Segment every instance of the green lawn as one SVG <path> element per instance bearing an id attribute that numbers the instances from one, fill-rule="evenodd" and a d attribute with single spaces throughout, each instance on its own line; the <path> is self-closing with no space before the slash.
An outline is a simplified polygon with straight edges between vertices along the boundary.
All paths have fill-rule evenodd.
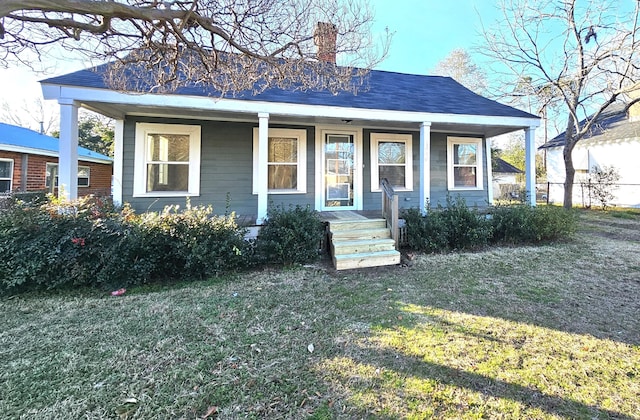
<path id="1" fill-rule="evenodd" d="M 483 252 L 417 256 L 410 266 L 334 272 L 325 261 L 315 266 L 286 270 L 267 270 L 204 282 L 137 288 L 118 298 L 96 291 L 36 293 L 0 298 L 0 418 L 203 418 L 317 418 L 640 418 L 640 213 L 627 216 L 583 212 L 580 237 L 572 242 L 533 247 L 495 248 Z"/>

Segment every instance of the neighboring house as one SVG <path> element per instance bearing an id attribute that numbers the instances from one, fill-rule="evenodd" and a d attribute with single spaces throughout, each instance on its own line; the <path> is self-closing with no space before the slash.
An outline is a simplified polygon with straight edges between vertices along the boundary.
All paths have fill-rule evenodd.
<path id="1" fill-rule="evenodd" d="M 500 158 L 497 158 L 493 164 L 492 170 L 493 194 L 494 199 L 513 198 L 513 194 L 517 194 L 520 189 L 517 179 L 517 175 L 523 173 L 523 171 L 512 165 Z"/>
<path id="2" fill-rule="evenodd" d="M 625 111 L 625 104 L 619 103 L 614 103 L 603 112 L 589 134 L 577 143 L 572 154 L 573 162 L 576 172 L 573 190 L 573 204 L 589 205 L 591 202 L 587 186 L 582 185 L 587 182 L 589 174 L 595 168 L 614 167 L 620 175 L 617 188 L 613 190 L 615 197 L 610 204 L 626 207 L 640 207 L 640 170 L 638 170 L 638 156 L 640 156 L 640 103 L 635 104 Z M 549 141 L 539 148 L 546 151 L 546 159 L 547 179 L 549 183 L 549 202 L 562 203 L 564 198 L 565 165 L 563 156 L 564 143 L 564 132 Z"/>
<path id="3" fill-rule="evenodd" d="M 188 196 L 192 204 L 212 204 L 216 212 L 223 213 L 228 208 L 261 224 L 270 205 L 307 205 L 319 211 L 379 210 L 381 206 L 380 179 L 387 178 L 398 193 L 401 207 L 424 207 L 426 202 L 445 204 L 447 194 L 463 196 L 469 205 L 485 206 L 489 200 L 491 170 L 485 138 L 524 129 L 528 153 L 535 154 L 534 132 L 539 123 L 538 117 L 477 95 L 450 78 L 377 71 L 371 71 L 357 95 L 349 92 L 288 91 L 272 88 L 256 95 L 240 93 L 220 98 L 219 93 L 194 85 L 166 94 L 131 94 L 110 89 L 102 79 L 107 65 L 97 67 L 41 81 L 45 99 L 58 101 L 61 109 L 61 137 L 73 145 L 77 122 L 77 108 L 85 107 L 115 119 L 114 200 L 130 203 L 137 211 L 158 210 L 169 204 L 183 204 Z M 535 172 L 527 184 L 534 189 Z"/>
<path id="4" fill-rule="evenodd" d="M 20 192 L 45 191 L 57 193 L 58 171 L 59 139 L 21 127 L 0 123 L 0 192 Z M 82 147 L 77 147 L 78 166 L 77 175 L 78 195 L 82 196 L 91 194 L 103 196 L 111 195 L 112 161 L 109 157 Z"/>

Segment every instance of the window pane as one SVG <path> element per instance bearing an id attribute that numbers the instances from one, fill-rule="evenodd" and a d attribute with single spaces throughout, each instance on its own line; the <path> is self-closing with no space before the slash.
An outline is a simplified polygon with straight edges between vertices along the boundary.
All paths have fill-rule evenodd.
<path id="1" fill-rule="evenodd" d="M 51 180 L 55 178 L 55 186 L 57 186 L 58 182 L 58 165 L 56 164 L 48 164 L 47 163 L 46 168 L 45 187 L 51 187 Z"/>
<path id="2" fill-rule="evenodd" d="M 378 160 L 379 164 L 404 164 L 406 159 L 405 148 L 405 142 L 380 142 L 378 145 Z"/>
<path id="3" fill-rule="evenodd" d="M 385 177 L 393 187 L 406 188 L 405 179 L 405 166 L 384 166 L 379 166 L 379 171 L 380 181 Z"/>
<path id="4" fill-rule="evenodd" d="M 184 164 L 147 164 L 147 192 L 158 191 L 188 191 L 189 166 Z"/>
<path id="5" fill-rule="evenodd" d="M 476 165 L 476 151 L 477 145 L 473 144 L 454 144 L 454 164 L 469 165 Z"/>
<path id="6" fill-rule="evenodd" d="M 78 177 L 81 178 L 87 178 L 89 177 L 90 169 L 91 168 L 85 167 L 79 167 L 78 170 Z"/>
<path id="7" fill-rule="evenodd" d="M 0 192 L 6 192 L 10 190 L 10 180 L 0 180 Z"/>
<path id="8" fill-rule="evenodd" d="M 454 170 L 454 187 L 477 187 L 476 180 L 476 167 L 455 167 Z"/>
<path id="9" fill-rule="evenodd" d="M 189 142 L 190 140 L 188 135 L 151 134 L 148 134 L 148 159 L 152 161 L 189 162 Z"/>
<path id="10" fill-rule="evenodd" d="M 297 163 L 297 146 L 298 140 L 295 138 L 274 138 L 270 137 L 269 142 L 268 161 L 275 163 Z"/>
<path id="11" fill-rule="evenodd" d="M 11 170 L 12 162 L 6 161 L 0 161 L 0 178 L 10 178 L 12 177 Z"/>
<path id="12" fill-rule="evenodd" d="M 268 170 L 268 189 L 297 189 L 297 165 L 269 165 Z"/>

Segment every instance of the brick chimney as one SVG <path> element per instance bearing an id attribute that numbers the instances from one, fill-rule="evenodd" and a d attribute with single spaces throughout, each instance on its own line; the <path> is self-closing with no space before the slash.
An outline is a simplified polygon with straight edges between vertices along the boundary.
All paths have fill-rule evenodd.
<path id="1" fill-rule="evenodd" d="M 336 63 L 336 54 L 337 28 L 334 24 L 325 22 L 318 22 L 314 34 L 314 43 L 317 47 L 317 57 L 319 61 L 334 64 Z"/>

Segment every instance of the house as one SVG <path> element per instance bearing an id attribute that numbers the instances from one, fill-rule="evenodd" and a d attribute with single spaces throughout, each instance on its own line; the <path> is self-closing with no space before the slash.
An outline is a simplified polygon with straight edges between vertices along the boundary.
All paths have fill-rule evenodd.
<path id="1" fill-rule="evenodd" d="M 493 199 L 511 198 L 520 191 L 520 186 L 517 180 L 517 175 L 523 173 L 523 171 L 512 165 L 500 158 L 498 158 L 493 162 L 492 169 L 493 195 Z"/>
<path id="2" fill-rule="evenodd" d="M 589 194 L 588 181 L 589 173 L 595 168 L 615 167 L 620 176 L 617 188 L 612 191 L 615 196 L 610 204 L 626 207 L 640 207 L 640 172 L 638 168 L 637 158 L 640 154 L 640 103 L 633 104 L 627 111 L 625 103 L 613 103 L 601 114 L 589 133 L 577 143 L 572 153 L 574 167 L 576 171 L 573 192 L 573 204 L 590 205 L 592 200 Z M 539 148 L 546 151 L 546 165 L 549 188 L 548 196 L 550 202 L 562 203 L 564 198 L 565 167 L 563 153 L 565 141 L 563 132 Z"/>
<path id="3" fill-rule="evenodd" d="M 75 150 L 78 107 L 84 107 L 115 119 L 114 160 L 114 200 L 127 203 L 139 211 L 157 211 L 170 204 L 184 204 L 187 196 L 192 204 L 211 204 L 219 214 L 228 208 L 260 225 L 265 220 L 269 206 L 299 204 L 333 214 L 349 215 L 348 211 L 381 211 L 381 180 L 387 178 L 396 193 L 399 207 L 425 207 L 425 203 L 446 204 L 447 194 L 463 196 L 469 205 L 485 206 L 490 200 L 491 180 L 490 149 L 486 138 L 524 129 L 529 168 L 526 185 L 533 191 L 535 184 L 535 172 L 533 168 L 535 128 L 540 124 L 538 117 L 475 94 L 449 77 L 428 76 L 371 70 L 358 92 L 290 91 L 271 87 L 258 94 L 240 92 L 225 96 L 196 85 L 183 87 L 170 94 L 131 93 L 112 90 L 105 84 L 103 76 L 109 64 L 95 67 L 41 81 L 44 99 L 59 101 L 61 115 L 61 137 L 69 150 Z M 68 154 L 61 168 L 61 180 L 69 197 L 74 198 L 73 155 Z M 348 248 L 353 256 L 366 251 Z M 399 261 L 399 254 L 395 255 L 387 261 Z"/>
<path id="4" fill-rule="evenodd" d="M 58 163 L 60 143 L 58 139 L 21 127 L 0 123 L 0 192 L 22 192 L 45 191 L 57 194 L 58 172 Z M 79 196 L 90 195 L 111 196 L 112 161 L 109 157 L 82 147 L 77 147 L 77 192 Z"/>

